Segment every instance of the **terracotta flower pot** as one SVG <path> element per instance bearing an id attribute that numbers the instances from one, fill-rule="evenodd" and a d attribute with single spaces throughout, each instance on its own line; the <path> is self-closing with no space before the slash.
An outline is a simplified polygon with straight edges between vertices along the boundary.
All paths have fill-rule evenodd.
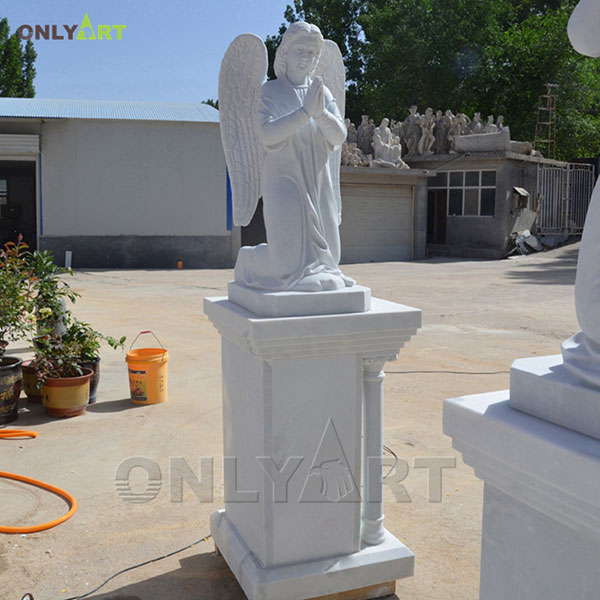
<path id="1" fill-rule="evenodd" d="M 33 365 L 33 360 L 22 362 L 23 384 L 23 389 L 29 401 L 36 402 L 42 402 L 42 393 L 41 389 L 38 385 L 39 378 L 37 376 L 35 367 Z"/>
<path id="2" fill-rule="evenodd" d="M 94 360 L 81 362 L 80 365 L 83 368 L 87 368 L 92 370 L 93 372 L 92 376 L 90 380 L 90 394 L 89 403 L 91 404 L 96 402 L 97 398 L 97 391 L 99 383 L 100 377 L 100 357 L 96 357 Z"/>
<path id="3" fill-rule="evenodd" d="M 92 376 L 92 370 L 83 368 L 83 375 L 74 377 L 62 378 L 48 378 L 42 388 L 42 400 L 47 412 L 49 416 L 56 417 L 71 417 L 80 415 L 84 412 L 89 401 L 90 380 Z"/>
<path id="4" fill-rule="evenodd" d="M 22 387 L 22 360 L 17 357 L 9 357 L 0 358 L 0 424 L 6 424 L 17 419 L 18 401 Z"/>

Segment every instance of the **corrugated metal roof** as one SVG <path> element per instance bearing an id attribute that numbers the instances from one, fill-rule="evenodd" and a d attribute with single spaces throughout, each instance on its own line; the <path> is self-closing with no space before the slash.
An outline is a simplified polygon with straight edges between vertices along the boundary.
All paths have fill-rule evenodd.
<path id="1" fill-rule="evenodd" d="M 196 122 L 219 122 L 219 114 L 217 110 L 208 105 L 200 103 L 183 103 L 99 100 L 69 99 L 8 98 L 0 98 L 0 117 L 27 118 L 49 118 L 105 119 Z"/>

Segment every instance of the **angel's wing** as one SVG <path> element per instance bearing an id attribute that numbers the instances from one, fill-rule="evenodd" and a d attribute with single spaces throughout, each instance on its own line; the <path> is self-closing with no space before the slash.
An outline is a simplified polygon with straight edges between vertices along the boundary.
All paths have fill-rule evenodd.
<path id="1" fill-rule="evenodd" d="M 341 53 L 337 44 L 330 40 L 325 40 L 323 46 L 319 63 L 314 74 L 323 78 L 324 85 L 331 91 L 343 119 L 345 115 L 345 69 Z M 340 185 L 341 147 L 338 147 L 330 156 L 328 160 L 330 169 L 337 208 L 338 216 L 338 223 L 341 223 L 341 215 L 342 207 Z"/>
<path id="2" fill-rule="evenodd" d="M 220 69 L 218 94 L 220 118 L 220 131 L 232 188 L 233 220 L 235 225 L 244 226 L 249 223 L 255 211 L 261 192 L 261 172 L 265 151 L 258 137 L 258 106 L 260 89 L 266 78 L 268 62 L 266 46 L 258 36 L 251 34 L 242 34 L 235 38 L 225 53 Z"/>

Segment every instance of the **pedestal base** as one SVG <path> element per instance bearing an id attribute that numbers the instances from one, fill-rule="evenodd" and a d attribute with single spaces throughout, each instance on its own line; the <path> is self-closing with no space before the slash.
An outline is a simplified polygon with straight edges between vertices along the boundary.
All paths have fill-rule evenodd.
<path id="1" fill-rule="evenodd" d="M 555 355 L 518 359 L 512 364 L 510 379 L 510 407 L 595 438 L 600 440 L 600 394 L 598 390 L 590 387 L 572 377 L 563 366 L 563 356 Z"/>
<path id="2" fill-rule="evenodd" d="M 251 288 L 235 282 L 228 282 L 228 297 L 230 301 L 244 308 L 258 317 L 268 317 L 275 318 L 299 316 L 357 313 L 367 312 L 370 308 L 371 292 L 370 288 L 357 285 L 342 290 L 315 292 L 270 292 Z"/>
<path id="3" fill-rule="evenodd" d="M 364 600 L 380 597 L 380 593 L 390 594 L 389 582 L 414 575 L 414 554 L 391 534 L 387 530 L 384 542 L 376 546 L 370 546 L 352 554 L 284 566 L 265 568 L 261 566 L 227 518 L 226 511 L 221 510 L 211 516 L 211 534 L 219 551 L 223 556 L 249 600 L 299 600 L 325 598 L 339 593 L 339 598 L 346 598 L 340 593 L 349 591 L 361 592 L 362 596 L 349 596 L 354 600 Z M 293 544 L 294 540 L 290 539 L 289 543 Z"/>

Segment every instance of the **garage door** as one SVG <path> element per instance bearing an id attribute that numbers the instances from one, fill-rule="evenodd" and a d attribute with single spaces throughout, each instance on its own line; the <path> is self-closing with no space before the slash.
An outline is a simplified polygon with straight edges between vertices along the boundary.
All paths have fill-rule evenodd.
<path id="1" fill-rule="evenodd" d="M 413 251 L 413 231 L 412 186 L 343 184 L 341 189 L 343 208 L 341 230 L 341 242 L 342 262 L 399 261 L 412 259 Z"/>

